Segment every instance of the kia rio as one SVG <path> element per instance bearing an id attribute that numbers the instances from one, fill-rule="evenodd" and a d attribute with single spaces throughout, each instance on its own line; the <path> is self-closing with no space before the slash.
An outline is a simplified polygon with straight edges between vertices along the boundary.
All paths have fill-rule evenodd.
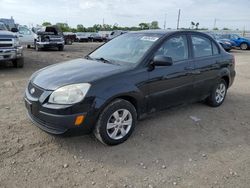
<path id="1" fill-rule="evenodd" d="M 25 92 L 25 103 L 30 119 L 41 129 L 52 134 L 64 134 L 75 130 L 87 133 L 92 133 L 103 143 L 109 145 L 120 144 L 129 138 L 136 126 L 136 122 L 146 115 L 156 111 L 163 110 L 169 107 L 185 103 L 191 103 L 197 101 L 204 101 L 212 107 L 218 107 L 224 102 L 228 88 L 232 85 L 235 75 L 235 61 L 233 56 L 228 53 L 211 37 L 206 34 L 192 31 L 149 31 L 130 32 L 120 36 L 103 45 L 85 57 L 50 66 L 35 72 L 31 77 Z"/>

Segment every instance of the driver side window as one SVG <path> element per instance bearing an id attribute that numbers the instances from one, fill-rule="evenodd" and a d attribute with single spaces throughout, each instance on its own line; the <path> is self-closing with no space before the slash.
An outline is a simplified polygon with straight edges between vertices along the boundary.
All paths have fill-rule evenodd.
<path id="1" fill-rule="evenodd" d="M 171 38 L 164 42 L 162 46 L 158 49 L 155 55 L 163 55 L 172 58 L 174 62 L 185 60 L 189 59 L 188 58 L 188 45 L 187 38 L 185 35 L 181 35 L 179 36 L 175 36 Z"/>

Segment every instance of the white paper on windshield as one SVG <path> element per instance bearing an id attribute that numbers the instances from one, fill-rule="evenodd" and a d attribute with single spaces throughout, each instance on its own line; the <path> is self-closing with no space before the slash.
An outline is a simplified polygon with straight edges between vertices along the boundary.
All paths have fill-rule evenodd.
<path id="1" fill-rule="evenodd" d="M 156 37 L 146 36 L 144 36 L 139 40 L 148 41 L 155 42 L 156 41 L 160 38 Z"/>

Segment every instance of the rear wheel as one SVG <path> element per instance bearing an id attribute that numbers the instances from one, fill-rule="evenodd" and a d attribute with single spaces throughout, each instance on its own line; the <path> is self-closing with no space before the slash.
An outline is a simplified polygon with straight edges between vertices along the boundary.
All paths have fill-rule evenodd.
<path id="1" fill-rule="evenodd" d="M 227 91 L 228 86 L 225 80 L 223 79 L 222 78 L 218 84 L 216 84 L 216 85 L 213 89 L 210 95 L 207 99 L 207 104 L 213 107 L 217 107 L 221 105 L 224 101 L 226 97 Z"/>
<path id="2" fill-rule="evenodd" d="M 129 138 L 133 131 L 135 127 L 137 118 L 137 114 L 135 109 L 133 105 L 129 102 L 125 100 L 119 99 L 117 99 L 108 105 L 99 116 L 94 132 L 95 135 L 98 140 L 107 145 L 115 145 L 123 143 L 125 141 Z"/>
<path id="3" fill-rule="evenodd" d="M 12 61 L 14 67 L 17 68 L 22 68 L 24 65 L 24 58 L 18 58 L 20 59 L 16 59 Z"/>
<path id="4" fill-rule="evenodd" d="M 240 49 L 243 50 L 247 50 L 248 48 L 248 44 L 247 43 L 243 43 L 240 45 Z"/>

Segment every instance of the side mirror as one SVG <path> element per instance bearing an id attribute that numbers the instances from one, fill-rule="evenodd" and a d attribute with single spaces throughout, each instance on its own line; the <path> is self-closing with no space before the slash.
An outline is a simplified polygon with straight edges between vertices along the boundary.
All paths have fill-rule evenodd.
<path id="1" fill-rule="evenodd" d="M 17 28 L 13 28 L 12 27 L 11 32 L 17 33 L 18 31 L 18 29 Z"/>
<path id="2" fill-rule="evenodd" d="M 162 55 L 156 55 L 153 59 L 153 64 L 156 66 L 169 66 L 173 65 L 173 61 L 171 57 L 169 57 Z"/>

